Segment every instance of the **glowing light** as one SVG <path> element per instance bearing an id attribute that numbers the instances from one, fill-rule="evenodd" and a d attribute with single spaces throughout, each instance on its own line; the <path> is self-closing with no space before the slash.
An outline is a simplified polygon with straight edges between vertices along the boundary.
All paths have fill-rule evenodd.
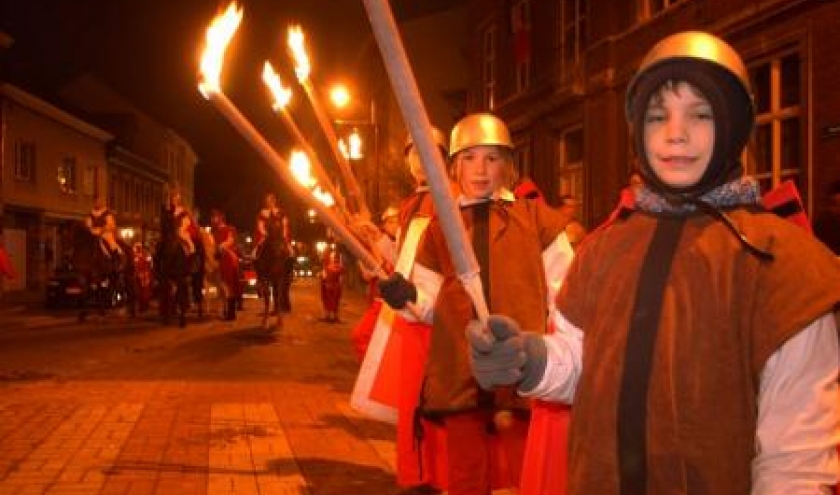
<path id="1" fill-rule="evenodd" d="M 303 30 L 299 25 L 289 27 L 288 32 L 287 43 L 290 49 L 295 62 L 295 71 L 298 81 L 302 83 L 308 79 L 311 69 L 310 61 L 305 48 L 305 40 Z"/>
<path id="2" fill-rule="evenodd" d="M 330 98 L 333 104 L 338 108 L 344 108 L 349 104 L 350 100 L 350 95 L 349 91 L 346 86 L 342 84 L 338 84 L 333 86 L 330 92 Z"/>
<path id="3" fill-rule="evenodd" d="M 291 89 L 284 87 L 279 76 L 273 67 L 269 62 L 265 62 L 262 77 L 264 82 L 272 94 L 273 102 L 272 107 L 275 111 L 279 111 L 286 107 L 291 99 L 292 93 Z"/>
<path id="4" fill-rule="evenodd" d="M 201 80 L 199 84 L 199 90 L 205 98 L 209 98 L 210 94 L 221 92 L 220 77 L 223 65 L 224 56 L 227 46 L 240 25 L 242 18 L 242 9 L 233 2 L 228 7 L 224 13 L 214 18 L 206 32 L 206 45 L 200 61 L 200 70 Z"/>

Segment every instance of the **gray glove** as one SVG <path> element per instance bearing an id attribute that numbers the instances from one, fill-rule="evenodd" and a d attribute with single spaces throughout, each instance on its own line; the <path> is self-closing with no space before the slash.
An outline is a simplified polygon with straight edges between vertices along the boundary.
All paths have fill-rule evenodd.
<path id="1" fill-rule="evenodd" d="M 545 343 L 541 335 L 530 332 L 523 332 L 516 321 L 504 315 L 491 315 L 488 320 L 489 332 L 483 328 L 480 322 L 476 320 L 471 321 L 466 327 L 466 337 L 470 346 L 470 362 L 474 376 L 482 389 L 489 390 L 497 386 L 517 384 L 520 392 L 528 392 L 538 385 L 544 374 L 547 362 L 547 351 Z"/>

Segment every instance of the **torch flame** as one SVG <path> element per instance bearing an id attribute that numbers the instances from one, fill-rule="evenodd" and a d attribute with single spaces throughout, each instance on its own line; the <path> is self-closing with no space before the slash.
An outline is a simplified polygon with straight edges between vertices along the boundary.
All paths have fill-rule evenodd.
<path id="1" fill-rule="evenodd" d="M 262 77 L 264 82 L 270 91 L 274 100 L 272 107 L 275 111 L 279 111 L 287 106 L 292 96 L 292 91 L 282 85 L 281 79 L 271 64 L 266 61 L 265 63 Z"/>
<path id="2" fill-rule="evenodd" d="M 288 32 L 287 43 L 289 47 L 296 64 L 295 68 L 295 72 L 299 82 L 302 83 L 307 80 L 311 69 L 309 59 L 304 44 L 304 35 L 301 26 L 289 26 Z"/>
<path id="3" fill-rule="evenodd" d="M 220 79 L 225 51 L 230 41 L 237 30 L 242 19 L 242 10 L 233 1 L 224 13 L 215 17 L 208 28 L 206 35 L 206 45 L 200 63 L 201 82 L 199 84 L 199 90 L 205 98 L 209 98 L 209 94 L 221 92 Z"/>
<path id="4" fill-rule="evenodd" d="M 307 156 L 304 152 L 295 149 L 291 154 L 289 164 L 292 173 L 299 183 L 308 189 L 310 189 L 317 185 L 317 180 L 311 175 L 311 165 Z"/>
<path id="5" fill-rule="evenodd" d="M 311 164 L 306 154 L 299 150 L 293 150 L 290 157 L 289 164 L 292 174 L 298 181 L 303 186 L 309 190 L 317 200 L 329 207 L 335 204 L 334 198 L 327 192 L 323 191 L 317 182 L 317 180 L 311 173 Z"/>
<path id="6" fill-rule="evenodd" d="M 314 197 L 326 206 L 329 207 L 333 206 L 335 203 L 334 199 L 330 193 L 322 191 L 320 187 L 316 187 L 312 192 Z"/>

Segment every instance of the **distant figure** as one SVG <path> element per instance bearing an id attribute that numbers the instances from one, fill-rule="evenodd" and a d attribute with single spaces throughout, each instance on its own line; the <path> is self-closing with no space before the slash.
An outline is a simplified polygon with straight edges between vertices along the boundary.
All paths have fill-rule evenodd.
<path id="1" fill-rule="evenodd" d="M 99 239 L 102 250 L 112 261 L 125 254 L 117 240 L 117 227 L 114 213 L 107 207 L 105 199 L 103 195 L 97 195 L 94 200 L 94 205 L 88 216 L 85 220 L 85 223 L 90 232 Z"/>
<path id="2" fill-rule="evenodd" d="M 224 319 L 228 321 L 235 320 L 236 305 L 241 291 L 239 276 L 239 256 L 236 241 L 236 228 L 227 224 L 225 214 L 220 210 L 214 208 L 211 212 L 211 232 L 216 248 L 215 258 L 218 260 L 221 278 L 224 285 L 226 304 Z"/>
<path id="3" fill-rule="evenodd" d="M 5 280 L 11 281 L 16 279 L 16 273 L 12 264 L 4 243 L 3 234 L 0 229 L 0 298 L 1 300 L 5 289 Z"/>
<path id="4" fill-rule="evenodd" d="M 817 216 L 814 223 L 814 234 L 833 251 L 835 255 L 840 256 L 840 179 L 833 183 L 829 189 L 829 208 Z"/>
<path id="5" fill-rule="evenodd" d="M 322 302 L 325 314 L 323 321 L 330 323 L 335 323 L 340 322 L 338 314 L 342 292 L 342 275 L 344 270 L 340 254 L 337 248 L 328 248 L 325 252 L 321 277 L 321 294 Z"/>

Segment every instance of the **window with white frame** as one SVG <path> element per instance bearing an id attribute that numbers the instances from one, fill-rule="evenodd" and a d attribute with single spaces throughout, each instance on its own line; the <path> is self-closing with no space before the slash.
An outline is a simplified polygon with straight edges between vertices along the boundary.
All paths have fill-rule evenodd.
<path id="1" fill-rule="evenodd" d="M 36 177 L 37 151 L 36 145 L 34 142 L 22 140 L 16 140 L 14 150 L 15 154 L 14 169 L 14 176 L 16 180 L 26 182 L 34 182 Z"/>
<path id="2" fill-rule="evenodd" d="M 73 156 L 65 156 L 58 166 L 57 173 L 57 180 L 60 192 L 71 194 L 76 193 L 77 189 L 77 173 L 76 158 Z"/>
<path id="3" fill-rule="evenodd" d="M 584 191 L 584 136 L 582 128 L 574 128 L 563 133 L 558 141 L 558 155 L 559 159 L 558 174 L 558 196 L 570 195 L 576 199 L 580 205 L 584 205 L 583 197 Z"/>
<path id="4" fill-rule="evenodd" d="M 586 14 L 584 0 L 560 0 L 559 4 L 557 38 L 556 43 L 557 47 L 556 52 L 559 59 L 559 75 L 561 83 L 572 83 L 575 74 L 579 69 L 584 48 L 586 24 Z"/>
<path id="5" fill-rule="evenodd" d="M 517 0 L 512 4 L 510 13 L 514 55 L 514 62 L 516 81 L 515 80 L 516 95 L 526 90 L 530 84 L 531 74 L 531 17 L 530 0 Z"/>
<path id="6" fill-rule="evenodd" d="M 637 11 L 639 20 L 642 21 L 649 19 L 657 14 L 684 0 L 637 0 Z"/>
<path id="7" fill-rule="evenodd" d="M 766 192 L 786 180 L 794 180 L 807 205 L 808 183 L 806 178 L 807 149 L 804 145 L 802 95 L 803 89 L 801 59 L 798 51 L 786 51 L 751 64 L 750 70 L 756 107 L 757 123 L 754 135 L 754 156 L 747 159 L 747 171 L 758 179 L 762 192 Z"/>
<path id="8" fill-rule="evenodd" d="M 482 33 L 481 68 L 482 96 L 482 103 L 485 109 L 492 110 L 495 105 L 495 101 L 496 81 L 495 77 L 497 52 L 496 47 L 496 25 L 491 25 L 485 29 Z"/>

